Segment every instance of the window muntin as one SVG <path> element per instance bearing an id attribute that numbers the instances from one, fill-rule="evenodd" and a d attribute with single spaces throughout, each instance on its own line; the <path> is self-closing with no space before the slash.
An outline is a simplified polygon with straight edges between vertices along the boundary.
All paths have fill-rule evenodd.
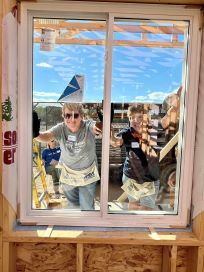
<path id="1" fill-rule="evenodd" d="M 19 167 L 19 179 L 21 184 L 21 188 L 26 188 L 19 191 L 21 204 L 20 209 L 20 218 L 21 222 L 37 222 L 43 224 L 56 224 L 81 225 L 81 218 L 83 218 L 83 225 L 102 226 L 148 226 L 152 224 L 158 227 L 168 227 L 186 224 L 188 216 L 188 210 L 190 206 L 190 191 L 192 172 L 192 167 L 189 163 L 189 158 L 193 158 L 193 151 L 195 130 L 195 126 L 190 128 L 187 124 L 195 124 L 196 119 L 196 115 L 194 110 L 196 106 L 198 83 L 199 67 L 199 52 L 201 37 L 199 30 L 199 25 L 200 11 L 193 9 L 186 9 L 170 6 L 167 11 L 166 6 L 131 5 L 121 4 L 119 5 L 115 4 L 107 6 L 101 3 L 85 6 L 78 3 L 68 2 L 55 4 L 49 7 L 49 12 L 47 10 L 47 5 L 43 3 L 22 3 L 22 22 L 20 28 L 20 32 L 19 61 L 20 65 L 19 74 L 19 87 L 20 91 L 19 102 L 19 120 L 25 120 L 25 122 L 19 122 L 19 141 L 20 151 L 19 158 L 23 163 L 23 167 Z M 29 207 L 31 189 L 29 183 L 31 170 L 29 160 L 25 161 L 25 153 L 31 158 L 30 149 L 30 144 L 24 136 L 24 132 L 31 126 L 31 117 L 24 112 L 31 112 L 32 108 L 29 89 L 31 91 L 31 67 L 27 64 L 31 63 L 32 57 L 31 50 L 32 16 L 37 17 L 45 17 L 50 18 L 50 13 L 54 19 L 57 16 L 63 18 L 72 13 L 79 12 L 81 19 L 81 14 L 85 14 L 89 11 L 95 12 L 99 15 L 111 18 L 113 11 L 116 18 L 126 17 L 129 18 L 148 18 L 160 20 L 161 19 L 188 20 L 190 23 L 190 40 L 189 53 L 190 65 L 188 68 L 188 76 L 186 80 L 187 91 L 187 104 L 186 111 L 187 111 L 184 128 L 185 137 L 185 147 L 183 150 L 183 155 L 181 171 L 181 183 L 182 189 L 178 192 L 181 199 L 178 212 L 178 216 L 146 216 L 143 212 L 142 216 L 128 215 L 129 220 L 123 220 L 123 216 L 108 214 L 106 210 L 107 204 L 105 194 L 107 189 L 103 187 L 102 197 L 101 201 L 103 211 L 100 215 L 101 220 L 97 220 L 98 216 L 91 216 L 88 214 L 78 214 L 66 216 L 67 211 L 32 211 Z M 107 104 L 111 102 L 107 96 L 108 91 L 110 87 L 110 69 L 106 69 L 109 73 L 106 74 L 105 87 L 105 93 L 108 101 L 105 100 L 105 115 L 108 108 Z M 105 140 L 103 149 L 107 154 L 108 146 Z M 107 64 L 110 60 L 111 51 L 110 54 L 106 55 Z M 109 126 L 105 122 L 104 126 L 107 132 Z M 28 132 L 28 138 L 31 138 L 31 129 Z M 109 48 L 109 43 L 107 40 L 107 47 Z M 29 167 L 25 167 L 27 162 Z M 102 181 L 106 184 L 106 179 Z M 67 9 L 66 16 L 64 16 L 65 12 Z M 103 164 L 106 165 L 105 159 Z M 192 103 L 188 103 L 189 99 Z"/>

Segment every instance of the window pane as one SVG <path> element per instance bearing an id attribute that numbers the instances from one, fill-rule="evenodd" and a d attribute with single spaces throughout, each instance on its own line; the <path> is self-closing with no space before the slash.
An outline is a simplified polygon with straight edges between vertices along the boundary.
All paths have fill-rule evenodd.
<path id="1" fill-rule="evenodd" d="M 118 19 L 114 21 L 113 36 L 112 83 L 111 97 L 112 107 L 112 127 L 116 147 L 110 147 L 109 162 L 109 213 L 137 213 L 137 211 L 153 211 L 157 213 L 177 213 L 178 207 L 179 175 L 182 142 L 178 144 L 178 134 L 182 134 L 183 116 L 183 103 L 185 94 L 182 86 L 185 81 L 188 23 L 179 21 L 161 21 Z"/>
<path id="2" fill-rule="evenodd" d="M 103 99 L 104 79 L 104 51 L 106 21 L 74 19 L 57 19 L 35 18 L 33 21 L 33 109 L 38 113 L 38 117 L 41 121 L 40 129 L 43 132 L 51 129 L 51 134 L 54 138 L 50 139 L 48 143 L 40 143 L 34 140 L 33 165 L 33 173 L 32 208 L 51 209 L 64 208 L 74 210 L 100 210 L 100 180 L 101 146 L 101 138 L 93 133 L 94 122 L 100 123 L 101 113 L 103 109 L 102 103 Z M 42 175 L 38 175 L 42 165 Z M 82 110 L 80 104 L 84 105 Z M 65 109 L 62 108 L 67 103 Z"/>

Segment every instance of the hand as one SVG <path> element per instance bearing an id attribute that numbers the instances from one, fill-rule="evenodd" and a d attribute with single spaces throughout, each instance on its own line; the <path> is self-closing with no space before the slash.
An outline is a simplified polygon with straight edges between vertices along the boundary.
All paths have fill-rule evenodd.
<path id="1" fill-rule="evenodd" d="M 33 111 L 33 138 L 35 138 L 39 136 L 40 126 L 40 118 L 39 120 L 38 115 L 36 111 Z"/>
<path id="2" fill-rule="evenodd" d="M 93 127 L 93 132 L 97 135 L 98 135 L 102 134 L 102 130 L 96 125 L 94 126 Z"/>

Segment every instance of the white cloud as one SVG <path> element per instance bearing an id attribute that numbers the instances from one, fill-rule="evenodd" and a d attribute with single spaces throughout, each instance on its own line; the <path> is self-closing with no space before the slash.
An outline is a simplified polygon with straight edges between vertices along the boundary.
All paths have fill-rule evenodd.
<path id="1" fill-rule="evenodd" d="M 41 63 L 36 64 L 37 67 L 48 68 L 52 68 L 53 66 L 45 62 L 41 62 Z"/>
<path id="2" fill-rule="evenodd" d="M 149 93 L 145 96 L 137 96 L 135 97 L 135 101 L 142 102 L 149 102 L 154 103 L 152 102 L 162 103 L 164 100 L 170 93 L 160 92 L 162 91 L 158 91 Z"/>
<path id="3" fill-rule="evenodd" d="M 59 83 L 59 81 L 57 80 L 50 80 L 50 83 Z"/>
<path id="4" fill-rule="evenodd" d="M 181 63 L 181 60 L 175 59 L 171 59 L 171 61 L 166 60 L 168 61 L 160 61 L 157 63 L 164 67 L 174 67 Z"/>
<path id="5" fill-rule="evenodd" d="M 142 70 L 135 68 L 124 67 L 123 69 L 123 67 L 121 68 L 118 67 L 118 69 L 116 66 L 115 70 L 117 71 L 129 73 L 141 73 L 142 71 Z"/>
<path id="6" fill-rule="evenodd" d="M 33 93 L 34 97 L 57 97 L 60 95 L 58 93 L 54 92 L 39 91 L 34 91 Z"/>

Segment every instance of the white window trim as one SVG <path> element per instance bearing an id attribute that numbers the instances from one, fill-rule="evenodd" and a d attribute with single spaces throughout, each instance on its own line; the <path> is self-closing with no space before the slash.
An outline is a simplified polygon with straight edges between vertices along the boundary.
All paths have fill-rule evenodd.
<path id="1" fill-rule="evenodd" d="M 184 8 L 185 6 L 138 4 L 110 3 L 75 2 L 63 2 L 21 3 L 21 23 L 19 27 L 19 50 L 18 55 L 19 59 L 18 74 L 18 97 L 19 157 L 18 155 L 19 162 L 18 177 L 19 185 L 20 221 L 24 223 L 80 226 L 115 227 L 176 227 L 174 226 L 183 227 L 187 225 L 191 206 L 191 197 L 194 150 L 196 121 L 196 114 L 198 90 L 200 53 L 201 43 L 201 32 L 199 29 L 201 18 L 201 13 L 199 9 Z M 105 156 L 109 153 L 109 146 L 108 142 L 110 126 L 110 99 L 111 69 L 111 44 L 108 43 L 109 53 L 106 64 L 105 89 L 104 111 L 107 122 L 104 122 L 103 137 L 102 167 L 101 206 L 101 210 L 97 212 L 76 212 L 72 213 L 65 210 L 31 210 L 31 178 L 32 164 L 31 160 L 32 118 L 32 101 L 31 97 L 32 83 L 32 56 L 31 51 L 32 45 L 30 29 L 31 30 L 32 14 L 51 17 L 51 15 L 66 17 L 71 12 L 96 14 L 98 19 L 101 13 L 105 18 L 109 17 L 107 22 L 111 22 L 114 16 L 118 17 L 144 19 L 144 18 L 153 19 L 190 20 L 190 34 L 192 38 L 189 47 L 188 76 L 186 84 L 188 91 L 186 97 L 186 111 L 184 129 L 184 144 L 185 146 L 182 157 L 180 182 L 179 201 L 178 215 L 173 215 L 155 214 L 152 211 L 147 214 L 138 211 L 138 215 L 114 214 L 108 214 L 107 206 L 108 186 L 108 171 L 103 171 L 108 168 L 109 159 Z M 111 37 L 111 28 L 107 35 Z"/>

